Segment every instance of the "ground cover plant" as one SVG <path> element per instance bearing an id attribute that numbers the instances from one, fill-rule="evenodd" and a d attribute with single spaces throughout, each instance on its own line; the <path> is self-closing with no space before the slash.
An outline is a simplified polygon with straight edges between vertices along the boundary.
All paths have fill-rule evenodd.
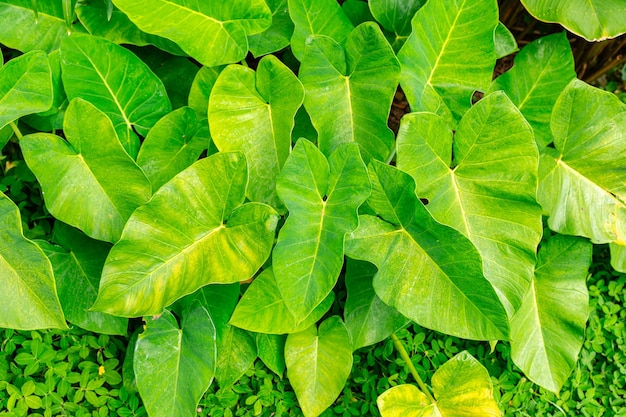
<path id="1" fill-rule="evenodd" d="M 45 207 L 41 218 L 21 219 L 19 209 L 5 193 L 0 196 L 2 231 L 0 287 L 7 296 L 0 310 L 0 327 L 18 329 L 67 328 L 67 323 L 104 335 L 133 334 L 127 350 L 127 382 L 136 386 L 149 416 L 191 416 L 214 378 L 222 389 L 234 385 L 258 357 L 276 374 L 286 373 L 305 417 L 322 414 L 341 393 L 352 370 L 355 350 L 389 339 L 408 363 L 412 364 L 395 332 L 411 323 L 455 337 L 510 344 L 511 358 L 529 379 L 556 394 L 576 366 L 588 316 L 587 278 L 593 244 L 609 244 L 611 267 L 625 271 L 625 106 L 618 98 L 576 79 L 571 51 L 565 32 L 542 37 L 521 49 L 513 68 L 492 81 L 495 60 L 518 49 L 512 36 L 498 20 L 498 3 L 486 0 L 375 1 L 241 0 L 231 2 L 135 1 L 28 2 L 0 1 L 0 37 L 6 61 L 0 69 L 0 141 L 19 152 L 40 186 Z M 416 368 L 410 370 L 417 384 L 399 384 L 378 396 L 381 415 L 500 415 L 489 373 L 468 351 L 461 351 L 439 366 L 426 385 Z M 400 84 L 412 112 L 403 117 L 397 135 L 387 127 L 390 105 Z M 35 405 L 31 384 L 10 388 L 15 403 Z M 605 3 L 598 11 L 602 37 L 615 35 L 613 25 L 602 25 L 613 10 Z"/>

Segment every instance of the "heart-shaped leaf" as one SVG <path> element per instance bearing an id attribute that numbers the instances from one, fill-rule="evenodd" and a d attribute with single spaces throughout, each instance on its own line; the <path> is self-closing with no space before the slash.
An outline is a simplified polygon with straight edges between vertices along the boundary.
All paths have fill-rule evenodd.
<path id="1" fill-rule="evenodd" d="M 394 167 L 376 161 L 370 164 L 370 177 L 373 188 L 368 204 L 379 216 L 359 215 L 359 227 L 347 237 L 345 251 L 348 256 L 373 263 L 379 268 L 373 283 L 377 295 L 387 304 L 424 327 L 460 337 L 482 340 L 504 339 L 508 337 L 508 321 L 507 314 L 492 286 L 483 276 L 480 256 L 470 241 L 454 229 L 436 222 L 415 195 L 415 183 L 409 175 Z"/>
<path id="2" fill-rule="evenodd" d="M 503 93 L 499 92 L 484 97 L 461 119 L 454 137 L 442 118 L 432 113 L 417 113 L 404 116 L 398 139 L 398 167 L 411 174 L 417 185 L 417 194 L 430 202 L 427 207 L 436 220 L 452 227 L 465 235 L 475 245 L 482 257 L 485 276 L 496 289 L 510 316 L 519 306 L 532 278 L 536 260 L 536 249 L 543 232 L 541 208 L 536 201 L 538 154 L 531 128 L 517 109 Z"/>
<path id="3" fill-rule="evenodd" d="M 303 320 L 328 296 L 335 284 L 343 266 L 343 254 L 344 236 L 356 228 L 358 223 L 357 210 L 369 195 L 370 189 L 366 168 L 361 158 L 356 144 L 348 144 L 340 148 L 331 155 L 328 161 L 320 151 L 308 140 L 299 140 L 278 178 L 277 189 L 279 195 L 289 210 L 289 215 L 278 236 L 278 240 L 272 254 L 273 268 L 279 290 L 287 307 L 299 323 Z"/>
<path id="4" fill-rule="evenodd" d="M 218 149 L 222 151 L 242 151 L 246 156 L 250 173 L 247 194 L 250 200 L 266 203 L 278 209 L 285 209 L 276 194 L 276 179 L 291 150 L 291 134 L 294 124 L 294 117 L 304 98 L 304 91 L 300 82 L 292 72 L 275 57 L 270 55 L 261 59 L 256 71 L 240 65 L 230 65 L 221 72 L 211 92 L 208 115 L 212 138 Z"/>
<path id="5" fill-rule="evenodd" d="M 626 107 L 615 95 L 592 87 L 578 80 L 573 80 L 565 89 L 557 101 L 554 108 L 551 123 L 555 149 L 546 148 L 540 160 L 540 181 L 538 191 L 538 200 L 549 217 L 548 222 L 551 229 L 560 233 L 587 237 L 594 243 L 626 243 L 626 186 L 624 182 L 626 153 Z"/>
<path id="6" fill-rule="evenodd" d="M 114 4 L 134 22 L 142 31 L 172 40 L 183 50 L 202 64 L 210 67 L 237 62 L 245 58 L 248 51 L 248 43 L 247 36 L 262 32 L 270 26 L 272 13 L 264 0 L 232 0 L 226 3 L 220 0 L 197 1 L 191 0 L 114 0 Z M 184 25 L 171 23 L 184 21 Z"/>
<path id="7" fill-rule="evenodd" d="M 147 201 L 151 195 L 151 187 L 145 175 L 124 150 L 120 144 L 112 124 L 108 117 L 87 101 L 80 99 L 73 99 L 65 113 L 64 130 L 67 141 L 56 135 L 39 133 L 24 136 L 20 143 L 26 162 L 40 183 L 45 197 L 46 207 L 56 218 L 80 229 L 92 238 L 112 242 L 118 240 L 125 223 L 136 208 Z"/>
<path id="8" fill-rule="evenodd" d="M 79 97 L 89 101 L 108 116 L 114 125 L 120 141 L 131 157 L 135 158 L 139 147 L 139 139 L 132 129 L 145 136 L 150 128 L 163 116 L 172 110 L 165 88 L 159 78 L 154 75 L 147 66 L 130 51 L 105 39 L 89 35 L 74 34 L 62 41 L 61 48 L 63 86 L 69 99 Z"/>
<path id="9" fill-rule="evenodd" d="M 592 256 L 592 245 L 585 239 L 570 236 L 554 235 L 540 248 L 538 264 L 532 284 L 524 299 L 521 307 L 511 321 L 511 355 L 513 360 L 532 381 L 557 394 L 574 367 L 583 342 L 585 326 L 589 313 L 586 280 Z"/>
<path id="10" fill-rule="evenodd" d="M 23 116 L 48 110 L 52 106 L 53 96 L 51 70 L 47 55 L 40 51 L 33 51 L 11 60 L 5 65 L 0 67 L 0 129 Z"/>
<path id="11" fill-rule="evenodd" d="M 279 216 L 268 206 L 257 203 L 244 204 L 247 175 L 245 156 L 240 153 L 219 153 L 199 161 L 180 173 L 156 192 L 150 202 L 136 210 L 126 224 L 121 238 L 112 249 L 105 264 L 98 298 L 92 309 L 126 317 L 160 314 L 164 308 L 183 296 L 189 294 L 210 283 L 233 283 L 251 278 L 269 256 L 274 239 L 274 232 Z"/>
<path id="12" fill-rule="evenodd" d="M 360 145 L 366 161 L 372 158 L 386 162 L 393 152 L 394 144 L 393 134 L 386 124 L 393 97 L 399 80 L 400 68 L 393 52 L 376 23 L 370 22 L 358 26 L 348 37 L 345 48 L 330 38 L 323 36 L 312 36 L 307 42 L 299 75 L 306 92 L 304 104 L 319 135 L 318 143 L 321 151 L 327 156 L 344 143 L 356 142 Z"/>
<path id="13" fill-rule="evenodd" d="M 285 358 L 289 380 L 293 387 L 305 417 L 315 417 L 321 414 L 327 407 L 331 405 L 340 393 L 346 382 L 352 367 L 352 351 L 349 334 L 340 318 L 336 316 L 332 316 L 321 323 L 318 330 L 314 325 L 301 332 L 289 335 L 285 347 Z"/>
<path id="14" fill-rule="evenodd" d="M 191 417 L 197 415 L 196 406 L 213 379 L 216 365 L 216 331 L 210 316 L 206 309 L 196 301 L 182 318 L 180 326 L 172 313 L 167 310 L 158 318 L 147 319 L 145 331 L 138 338 L 134 354 L 134 367 L 139 393 L 149 415 L 155 417 Z"/>
<path id="15" fill-rule="evenodd" d="M 475 90 L 485 91 L 490 84 L 496 59 L 494 41 L 494 31 L 498 24 L 498 9 L 496 0 L 442 0 L 427 2 L 415 15 L 412 22 L 413 31 L 399 53 L 398 58 L 402 66 L 401 84 L 406 95 L 412 111 L 428 111 L 437 113 L 449 120 L 452 116 L 457 120 L 470 108 L 472 96 Z"/>
<path id="16" fill-rule="evenodd" d="M 503 90 L 512 101 L 516 105 L 533 128 L 538 146 L 542 149 L 553 141 L 552 134 L 550 130 L 550 118 L 555 103 L 560 94 L 570 81 L 575 78 L 574 61 L 570 45 L 565 33 L 559 33 L 540 38 L 523 48 L 515 58 L 515 65 L 508 71 L 496 79 L 489 90 L 493 91 Z"/>

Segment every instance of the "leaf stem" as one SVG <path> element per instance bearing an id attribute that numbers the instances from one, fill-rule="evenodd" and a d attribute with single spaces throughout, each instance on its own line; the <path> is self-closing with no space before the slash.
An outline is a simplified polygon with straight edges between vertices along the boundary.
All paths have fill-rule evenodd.
<path id="1" fill-rule="evenodd" d="M 431 404 L 435 404 L 436 402 L 434 398 L 430 392 L 428 388 L 419 375 L 408 354 L 402 343 L 395 333 L 391 334 L 391 339 L 393 342 L 400 355 L 405 362 L 409 369 L 412 375 L 416 381 L 419 387 L 429 400 Z"/>
<path id="2" fill-rule="evenodd" d="M 20 140 L 23 138 L 23 135 L 16 124 L 14 123 L 16 122 L 10 122 L 9 124 L 11 127 L 17 138 Z"/>

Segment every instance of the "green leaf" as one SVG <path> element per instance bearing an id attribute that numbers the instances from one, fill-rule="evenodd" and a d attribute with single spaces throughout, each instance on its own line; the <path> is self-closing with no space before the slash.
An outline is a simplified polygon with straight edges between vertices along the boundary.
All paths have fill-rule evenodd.
<path id="1" fill-rule="evenodd" d="M 24 237 L 18 207 L 7 197 L 0 192 L 0 228 L 2 235 L 0 242 L 0 291 L 3 295 L 3 300 L 0 304 L 0 327 L 27 330 L 50 328 L 67 328 L 55 285 L 55 281 L 51 264 L 41 249 L 34 243 Z"/>
<path id="2" fill-rule="evenodd" d="M 190 107 L 194 109 L 200 118 L 208 119 L 208 114 L 209 98 L 215 83 L 219 75 L 224 67 L 202 67 L 195 76 L 190 89 L 188 101 Z"/>
<path id="3" fill-rule="evenodd" d="M 208 126 L 198 121 L 195 111 L 189 107 L 183 107 L 168 114 L 156 123 L 146 137 L 139 151 L 137 158 L 137 163 L 142 169 L 150 181 L 154 190 L 158 189 L 176 175 L 196 161 L 209 144 L 208 133 Z"/>
<path id="4" fill-rule="evenodd" d="M 354 350 L 377 343 L 387 338 L 397 330 L 405 326 L 409 321 L 396 310 L 384 304 L 376 294 L 372 285 L 373 279 L 377 271 L 374 265 L 365 262 L 348 259 L 346 268 L 345 283 L 347 291 L 347 299 L 345 304 L 344 315 L 346 327 L 351 336 L 352 344 Z"/>
<path id="5" fill-rule="evenodd" d="M 218 341 L 218 359 L 215 376 L 222 390 L 229 387 L 240 379 L 249 368 L 253 365 L 254 361 L 257 357 L 257 350 L 255 338 L 251 333 L 233 326 L 228 326 L 223 335 Z"/>
<path id="6" fill-rule="evenodd" d="M 300 82 L 292 72 L 273 55 L 262 58 L 256 71 L 240 65 L 230 65 L 221 72 L 211 92 L 208 111 L 209 123 L 213 140 L 220 151 L 241 151 L 246 155 L 250 176 L 246 194 L 250 200 L 266 203 L 282 211 L 284 207 L 276 194 L 276 179 L 291 150 L 291 133 L 296 112 L 303 102 L 304 91 Z"/>
<path id="7" fill-rule="evenodd" d="M 348 37 L 345 48 L 330 38 L 323 36 L 310 37 L 307 42 L 299 75 L 306 92 L 304 104 L 319 135 L 318 141 L 320 149 L 326 156 L 345 143 L 358 142 L 367 162 L 371 158 L 387 161 L 393 152 L 394 144 L 394 134 L 387 126 L 387 119 L 399 79 L 400 67 L 391 48 L 377 25 L 372 22 L 359 25 Z"/>
<path id="8" fill-rule="evenodd" d="M 302 319 L 298 319 L 288 308 L 282 295 L 272 269 L 268 268 L 256 277 L 239 302 L 229 323 L 241 328 L 258 333 L 279 334 L 295 333 L 304 330 L 317 322 L 330 308 L 335 298 L 333 291 L 320 303 L 314 309 L 309 315 Z"/>
<path id="9" fill-rule="evenodd" d="M 10 48 L 16 49 L 22 52 L 27 52 L 37 50 L 42 50 L 49 53 L 58 48 L 62 39 L 68 36 L 63 9 L 61 1 L 45 1 L 39 2 L 36 10 L 33 9 L 31 0 L 3 0 L 0 4 L 0 43 Z M 85 30 L 78 23 L 72 26 L 72 31 L 81 32 Z"/>
<path id="10" fill-rule="evenodd" d="M 437 113 L 449 120 L 452 116 L 457 120 L 470 108 L 472 96 L 475 90 L 485 91 L 490 84 L 496 59 L 494 41 L 494 31 L 498 24 L 498 9 L 496 0 L 442 0 L 427 2 L 415 15 L 412 22 L 413 31 L 399 53 L 398 58 L 402 67 L 401 85 L 406 95 L 412 111 L 428 111 Z"/>
<path id="11" fill-rule="evenodd" d="M 539 174 L 538 200 L 549 217 L 548 222 L 551 229 L 560 233 L 587 237 L 594 243 L 616 243 L 624 245 L 626 241 L 626 187 L 624 180 L 626 173 L 624 162 L 626 154 L 626 107 L 615 95 L 592 87 L 578 80 L 573 80 L 565 89 L 557 101 L 554 108 L 551 123 L 555 149 L 547 148 L 541 157 Z"/>
<path id="12" fill-rule="evenodd" d="M 592 245 L 586 239 L 561 235 L 554 235 L 541 247 L 534 280 L 524 299 L 521 307 L 511 321 L 511 356 L 516 365 L 521 368 L 526 376 L 534 382 L 557 394 L 574 367 L 584 339 L 585 324 L 589 314 L 588 304 L 589 300 L 586 282 L 589 267 L 591 263 Z"/>
<path id="13" fill-rule="evenodd" d="M 380 395 L 377 400 L 377 405 L 382 417 L 403 417 L 407 416 L 424 417 L 442 417 L 435 404 L 429 404 L 428 399 L 425 394 L 414 385 L 408 384 L 401 384 L 393 387 L 387 390 Z"/>
<path id="14" fill-rule="evenodd" d="M 25 54 L 8 62 L 0 68 L 0 129 L 23 116 L 48 110 L 52 104 L 53 96 L 51 70 L 47 55 L 39 50 Z"/>
<path id="15" fill-rule="evenodd" d="M 89 2 L 78 2 L 75 9 L 78 17 L 87 30 L 93 35 L 105 38 L 117 44 L 128 44 L 140 46 L 153 45 L 163 50 L 175 55 L 184 55 L 185 53 L 173 42 L 164 38 L 143 32 L 123 13 L 117 9 L 113 9 L 111 2 L 110 17 L 108 6 L 105 0 L 93 0 Z"/>
<path id="16" fill-rule="evenodd" d="M 626 31 L 626 10 L 621 2 L 617 1 L 593 0 L 571 0 L 567 2 L 563 2 L 556 0 L 522 0 L 522 3 L 531 14 L 539 20 L 561 24 L 570 31 L 590 41 L 599 41 L 609 38 L 615 38 Z"/>
<path id="17" fill-rule="evenodd" d="M 505 94 L 498 92 L 485 97 L 466 113 L 459 124 L 454 136 L 441 117 L 431 113 L 410 114 L 404 117 L 398 139 L 398 167 L 412 175 L 417 185 L 417 194 L 429 201 L 427 208 L 436 220 L 461 232 L 474 244 L 482 257 L 485 276 L 495 288 L 510 316 L 519 306 L 532 278 L 536 259 L 536 250 L 543 231 L 541 208 L 536 201 L 538 154 L 531 128 Z"/>
<path id="18" fill-rule="evenodd" d="M 92 240 L 79 231 L 59 222 L 55 222 L 54 239 L 60 246 L 52 245 L 45 242 L 39 243 L 50 260 L 56 277 L 58 294 L 66 317 L 69 322 L 89 331 L 106 334 L 119 335 L 126 335 L 128 324 L 128 320 L 103 313 L 87 311 L 96 298 L 102 269 L 107 255 L 110 249 L 110 245 L 103 242 Z"/>
<path id="19" fill-rule="evenodd" d="M 279 376 L 282 376 L 286 367 L 284 353 L 284 349 L 287 336 L 281 335 L 274 335 L 259 333 L 256 338 L 258 353 L 259 357 L 267 367 Z"/>
<path id="20" fill-rule="evenodd" d="M 626 273 L 626 245 L 614 243 L 609 244 L 610 250 L 611 262 L 611 266 L 617 271 L 624 273 Z"/>
<path id="21" fill-rule="evenodd" d="M 560 94 L 572 79 L 576 78 L 573 55 L 565 32 L 539 38 L 522 49 L 515 57 L 515 64 L 512 69 L 503 74 L 493 82 L 490 91 L 503 90 L 518 108 L 533 128 L 538 146 L 542 149 L 553 141 L 552 134 L 550 130 L 550 118 L 555 103 Z"/>
<path id="22" fill-rule="evenodd" d="M 272 14 L 272 21 L 270 27 L 260 33 L 248 37 L 249 48 L 253 56 L 257 57 L 281 50 L 289 45 L 294 29 L 294 25 L 289 15 L 288 4 L 288 0 L 266 0 Z"/>
<path id="23" fill-rule="evenodd" d="M 26 162 L 41 184 L 47 208 L 54 217 L 80 229 L 92 238 L 112 242 L 118 240 L 126 222 L 135 208 L 147 201 L 151 195 L 150 185 L 145 175 L 124 150 L 118 140 L 113 126 L 107 116 L 91 104 L 81 99 L 73 99 L 65 113 L 64 130 L 67 141 L 53 134 L 37 133 L 25 136 L 20 143 Z"/>
<path id="24" fill-rule="evenodd" d="M 494 41 L 496 54 L 496 58 L 500 59 L 516 52 L 519 50 L 515 37 L 503 23 L 499 22 L 494 33 Z"/>
<path id="25" fill-rule="evenodd" d="M 167 305 L 205 285 L 212 283 L 233 283 L 251 278 L 269 256 L 278 219 L 277 214 L 268 206 L 257 203 L 243 204 L 248 174 L 244 155 L 239 153 L 218 153 L 197 162 L 179 174 L 158 190 L 147 204 L 137 209 L 128 221 L 121 238 L 112 249 L 104 267 L 98 299 L 92 309 L 126 317 L 160 314 Z"/>
<path id="26" fill-rule="evenodd" d="M 492 286 L 483 276 L 480 256 L 470 241 L 450 227 L 437 223 L 415 195 L 415 183 L 409 175 L 394 167 L 374 161 L 370 166 L 370 177 L 373 188 L 368 204 L 379 216 L 359 215 L 359 227 L 347 237 L 345 251 L 348 256 L 373 263 L 379 268 L 373 282 L 376 293 L 381 300 L 420 325 L 444 333 L 461 337 L 480 340 L 504 339 L 508 337 L 508 321 L 506 312 Z"/>
<path id="27" fill-rule="evenodd" d="M 264 0 L 235 0 L 225 3 L 219 0 L 212 0 L 200 2 L 189 0 L 172 1 L 168 0 L 114 0 L 114 4 L 134 22 L 142 31 L 172 40 L 183 50 L 202 64 L 208 66 L 214 66 L 232 63 L 242 60 L 248 52 L 248 43 L 247 36 L 262 32 L 270 26 L 272 14 Z M 172 24 L 172 22 L 177 22 L 185 24 Z"/>
<path id="28" fill-rule="evenodd" d="M 197 302 L 182 318 L 180 327 L 172 313 L 166 310 L 160 318 L 147 320 L 145 332 L 139 335 L 134 356 L 134 368 L 139 392 L 148 413 L 153 417 L 172 417 L 195 416 L 197 404 L 210 385 L 215 373 L 216 357 L 216 337 L 215 328 L 206 309 Z"/>
<path id="29" fill-rule="evenodd" d="M 316 417 L 332 404 L 341 392 L 346 382 L 352 367 L 352 351 L 349 334 L 343 323 L 339 317 L 334 316 L 327 319 L 319 326 L 319 330 L 312 326 L 306 330 L 288 336 L 285 348 L 285 358 L 289 380 L 293 387 L 305 417 Z"/>
<path id="30" fill-rule="evenodd" d="M 139 139 L 132 129 L 145 136 L 148 130 L 164 115 L 171 111 L 171 105 L 162 83 L 141 60 L 128 50 L 105 39 L 89 35 L 74 34 L 64 40 L 61 45 L 62 73 L 63 84 L 69 99 L 79 97 L 89 101 L 110 118 L 114 125 L 120 141 L 131 157 L 135 158 L 139 147 Z"/>
<path id="31" fill-rule="evenodd" d="M 374 17 L 389 34 L 388 38 L 394 50 L 397 53 L 404 44 L 412 31 L 411 21 L 416 12 L 426 3 L 426 0 L 369 0 L 369 6 Z"/>
<path id="32" fill-rule="evenodd" d="M 345 145 L 333 153 L 328 160 L 316 147 L 306 140 L 299 140 L 278 178 L 277 191 L 289 210 L 289 216 L 279 233 L 277 243 L 272 254 L 273 268 L 279 290 L 287 307 L 298 323 L 305 319 L 331 292 L 342 269 L 344 236 L 358 226 L 357 209 L 369 195 L 370 189 L 366 168 L 355 144 Z"/>
<path id="33" fill-rule="evenodd" d="M 291 49 L 295 57 L 300 61 L 303 59 L 307 38 L 312 35 L 323 35 L 329 37 L 339 44 L 343 44 L 352 30 L 353 25 L 345 14 L 336 0 L 288 0 L 289 14 L 295 26 L 293 34 L 291 38 Z"/>
<path id="34" fill-rule="evenodd" d="M 341 6 L 344 13 L 355 27 L 362 23 L 370 21 L 374 21 L 374 17 L 372 15 L 367 2 L 363 0 L 345 0 Z"/>

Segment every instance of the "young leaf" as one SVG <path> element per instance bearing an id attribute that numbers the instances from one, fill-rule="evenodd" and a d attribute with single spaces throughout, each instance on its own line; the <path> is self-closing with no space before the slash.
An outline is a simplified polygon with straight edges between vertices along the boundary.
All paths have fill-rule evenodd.
<path id="1" fill-rule="evenodd" d="M 404 44 L 411 33 L 412 29 L 411 22 L 414 15 L 426 2 L 426 0 L 370 0 L 369 4 L 372 14 L 375 18 L 390 35 L 388 38 L 394 50 L 397 53 Z"/>
<path id="2" fill-rule="evenodd" d="M 58 219 L 80 229 L 92 238 L 112 242 L 119 239 L 124 225 L 134 210 L 149 199 L 151 195 L 151 187 L 145 175 L 124 150 L 120 144 L 112 124 L 108 117 L 91 104 L 81 99 L 73 99 L 65 113 L 64 130 L 67 141 L 55 135 L 43 133 L 37 133 L 25 136 L 20 143 L 26 162 L 41 184 L 48 210 Z"/>
<path id="3" fill-rule="evenodd" d="M 373 282 L 376 294 L 387 304 L 424 327 L 460 337 L 482 340 L 506 339 L 508 335 L 508 321 L 506 312 L 492 286 L 483 276 L 480 256 L 470 241 L 450 227 L 437 223 L 415 195 L 415 183 L 410 176 L 394 167 L 374 161 L 370 166 L 370 176 L 373 188 L 368 204 L 379 216 L 359 215 L 359 227 L 346 238 L 346 255 L 373 263 L 379 268 Z"/>
<path id="4" fill-rule="evenodd" d="M 53 96 L 51 70 L 47 55 L 39 50 L 25 54 L 8 62 L 0 68 L 0 129 L 23 116 L 48 110 L 52 104 Z"/>
<path id="5" fill-rule="evenodd" d="M 346 382 L 352 367 L 352 350 L 350 342 L 350 337 L 340 317 L 334 316 L 327 319 L 319 325 L 319 330 L 312 326 L 306 330 L 288 336 L 285 347 L 285 358 L 289 380 L 293 387 L 305 417 L 316 417 L 332 404 L 340 393 Z"/>
<path id="6" fill-rule="evenodd" d="M 142 168 L 152 185 L 153 191 L 158 189 L 176 175 L 196 161 L 209 144 L 208 131 L 208 126 L 204 125 L 197 119 L 196 112 L 189 107 L 183 107 L 168 114 L 156 123 L 146 137 L 139 151 L 137 158 L 137 164 Z"/>
<path id="7" fill-rule="evenodd" d="M 277 243 L 272 254 L 273 268 L 279 290 L 287 307 L 299 324 L 329 295 L 337 280 L 343 264 L 344 236 L 358 226 L 357 209 L 369 195 L 370 189 L 366 168 L 361 158 L 356 144 L 347 144 L 333 153 L 328 161 L 316 147 L 306 140 L 299 140 L 278 178 L 277 191 L 289 210 L 290 214 L 279 234 Z"/>
<path id="8" fill-rule="evenodd" d="M 4 295 L 0 306 L 0 327 L 27 330 L 50 328 L 67 328 L 57 293 L 52 267 L 48 259 L 40 248 L 34 243 L 23 236 L 22 224 L 18 208 L 8 197 L 0 192 L 0 230 L 2 230 L 2 239 L 0 239 L 0 293 Z"/>
<path id="9" fill-rule="evenodd" d="M 306 92 L 304 104 L 319 135 L 318 143 L 321 151 L 327 156 L 344 143 L 356 142 L 360 145 L 366 161 L 372 158 L 386 162 L 393 152 L 394 142 L 393 134 L 386 124 L 393 97 L 399 80 L 400 68 L 394 53 L 376 24 L 371 22 L 360 25 L 350 34 L 344 49 L 340 44 L 325 36 L 310 37 L 304 50 L 304 56 L 299 75 Z"/>
<path id="10" fill-rule="evenodd" d="M 289 15 L 288 4 L 288 0 L 267 0 L 267 3 L 272 13 L 272 21 L 271 26 L 262 32 L 248 37 L 249 48 L 253 56 L 257 57 L 281 50 L 290 44 L 290 40 L 294 30 L 294 25 Z"/>
<path id="11" fill-rule="evenodd" d="M 289 14 L 295 26 L 293 34 L 291 38 L 291 49 L 294 55 L 298 60 L 302 61 L 304 54 L 305 45 L 309 36 L 314 35 L 323 35 L 329 37 L 341 45 L 343 44 L 354 27 L 351 22 L 343 12 L 336 0 L 288 0 Z"/>
<path id="12" fill-rule="evenodd" d="M 196 405 L 210 385 L 215 373 L 216 359 L 216 337 L 215 328 L 206 309 L 196 302 L 182 318 L 180 327 L 172 313 L 166 310 L 159 318 L 147 319 L 146 329 L 138 338 L 133 360 L 138 389 L 147 411 L 151 417 L 173 417 L 196 416 Z"/>
<path id="13" fill-rule="evenodd" d="M 475 90 L 485 91 L 491 80 L 496 59 L 493 33 L 498 23 L 498 9 L 496 0 L 440 0 L 427 2 L 415 15 L 412 22 L 413 31 L 399 53 L 398 58 L 402 66 L 401 84 L 406 95 L 412 111 L 426 111 L 435 112 L 449 119 L 453 117 L 458 120 L 471 106 L 471 99 Z"/>
<path id="14" fill-rule="evenodd" d="M 139 139 L 132 129 L 145 136 L 150 128 L 164 115 L 171 111 L 171 105 L 161 81 L 151 72 L 149 68 L 130 51 L 105 39 L 89 35 L 75 34 L 63 40 L 61 47 L 63 85 L 69 99 L 79 97 L 89 101 L 110 118 L 114 125 L 120 141 L 131 157 L 135 158 L 140 145 Z"/>
<path id="15" fill-rule="evenodd" d="M 514 67 L 496 79 L 490 87 L 490 91 L 503 90 L 518 108 L 533 128 L 538 146 L 541 150 L 553 141 L 550 129 L 550 118 L 555 103 L 560 94 L 570 81 L 576 77 L 572 52 L 565 31 L 540 38 L 526 46 L 516 55 Z"/>
<path id="16" fill-rule="evenodd" d="M 509 29 L 501 22 L 499 22 L 494 33 L 494 40 L 496 56 L 499 59 L 514 53 L 519 50 L 516 39 Z"/>
<path id="17" fill-rule="evenodd" d="M 574 79 L 565 89 L 555 104 L 551 122 L 555 149 L 547 148 L 540 159 L 538 200 L 549 217 L 548 222 L 551 229 L 560 233 L 587 237 L 594 243 L 626 243 L 626 187 L 624 180 L 626 153 L 626 106 L 612 93 L 602 91 Z"/>
<path id="18" fill-rule="evenodd" d="M 498 92 L 485 97 L 466 113 L 460 122 L 453 142 L 452 133 L 440 117 L 431 113 L 417 113 L 404 116 L 398 139 L 398 167 L 412 175 L 417 185 L 417 195 L 429 200 L 428 209 L 436 220 L 461 232 L 475 245 L 482 257 L 485 277 L 491 282 L 511 316 L 519 306 L 532 278 L 536 260 L 536 250 L 543 232 L 541 208 L 536 201 L 538 154 L 531 128 L 504 93 Z"/>
<path id="19" fill-rule="evenodd" d="M 257 357 L 257 350 L 255 338 L 251 333 L 233 326 L 227 326 L 223 335 L 218 341 L 218 358 L 215 376 L 221 388 L 224 389 L 237 382 L 252 365 Z"/>
<path id="20" fill-rule="evenodd" d="M 354 350 L 377 343 L 389 337 L 392 333 L 406 325 L 409 321 L 396 310 L 383 303 L 375 293 L 372 282 L 377 270 L 372 264 L 365 262 L 348 259 L 346 268 L 345 283 L 347 291 L 347 299 L 345 304 L 344 315 L 345 324 L 350 334 Z"/>
<path id="21" fill-rule="evenodd" d="M 55 222 L 54 237 L 59 246 L 41 242 L 40 245 L 50 260 L 56 277 L 58 294 L 66 317 L 69 322 L 89 331 L 106 334 L 121 335 L 126 335 L 129 320 L 102 313 L 86 311 L 96 299 L 102 269 L 107 255 L 110 249 L 110 245 L 89 238 L 79 231 L 60 222 Z"/>
<path id="22" fill-rule="evenodd" d="M 540 248 L 538 264 L 533 282 L 523 301 L 522 305 L 511 321 L 511 356 L 516 365 L 520 367 L 530 380 L 557 394 L 574 367 L 583 342 L 585 326 L 589 313 L 586 280 L 592 256 L 592 245 L 585 239 L 570 236 L 554 235 Z"/>
<path id="23" fill-rule="evenodd" d="M 181 49 L 204 65 L 213 66 L 233 63 L 244 59 L 248 51 L 247 36 L 262 32 L 270 26 L 272 14 L 264 0 L 233 0 L 225 3 L 220 0 L 210 0 L 201 2 L 185 0 L 175 2 L 168 0 L 114 0 L 114 4 L 134 22 L 142 31 L 169 39 L 176 43 Z"/>
<path id="24" fill-rule="evenodd" d="M 210 283 L 234 283 L 252 277 L 269 256 L 278 219 L 277 214 L 268 206 L 257 203 L 243 204 L 248 174 L 244 155 L 239 153 L 219 153 L 199 161 L 180 173 L 156 192 L 150 202 L 136 210 L 126 224 L 121 239 L 114 245 L 105 264 L 98 298 L 92 309 L 126 317 L 160 314 L 164 308 L 183 296 L 189 294 Z"/>
<path id="25" fill-rule="evenodd" d="M 260 60 L 256 73 L 252 69 L 239 65 L 230 65 L 221 72 L 211 92 L 208 111 L 209 123 L 213 140 L 220 151 L 241 151 L 246 155 L 250 176 L 247 189 L 247 195 L 250 200 L 266 203 L 282 211 L 283 205 L 276 193 L 276 179 L 291 150 L 291 134 L 294 124 L 294 117 L 304 98 L 304 91 L 300 82 L 292 72 L 274 56 L 270 55 Z"/>

